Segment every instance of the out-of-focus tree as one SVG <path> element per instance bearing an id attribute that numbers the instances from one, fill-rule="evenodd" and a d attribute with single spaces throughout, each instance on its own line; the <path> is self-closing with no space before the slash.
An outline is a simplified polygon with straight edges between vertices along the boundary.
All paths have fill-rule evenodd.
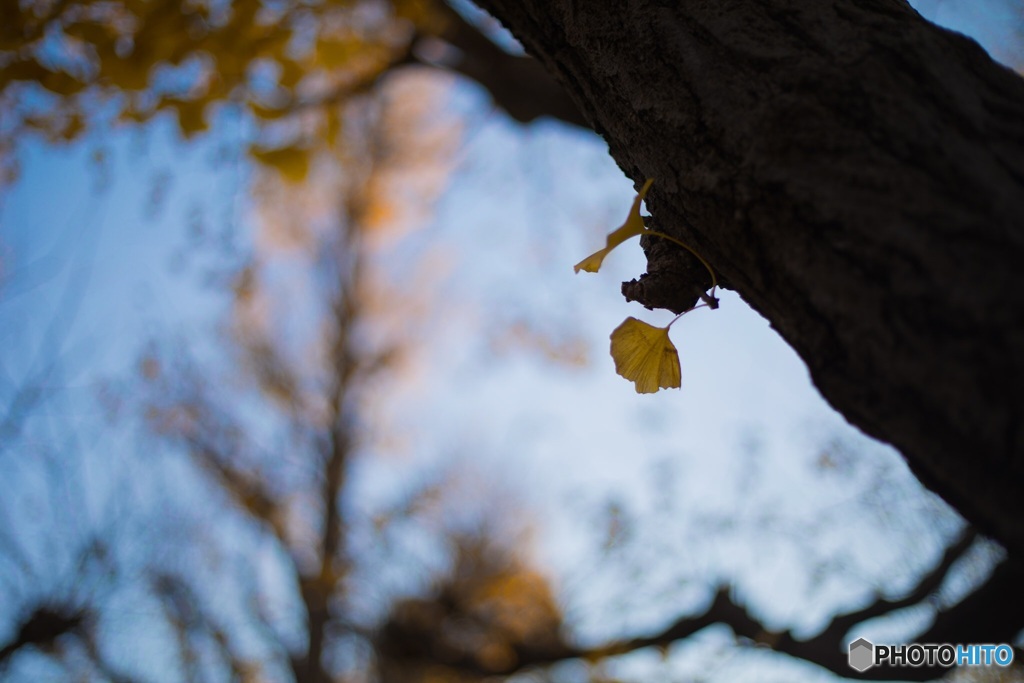
<path id="1" fill-rule="evenodd" d="M 8 173 L 16 171 L 16 144 L 29 132 L 67 142 L 104 125 L 141 123 L 170 111 L 185 138 L 204 132 L 221 109 L 241 110 L 258 128 L 248 152 L 268 170 L 255 188 L 262 225 L 255 254 L 233 278 L 234 304 L 228 331 L 241 385 L 232 393 L 188 360 L 158 344 L 140 362 L 140 374 L 151 389 L 147 420 L 153 433 L 189 453 L 200 483 L 213 498 L 201 513 L 251 524 L 281 549 L 303 611 L 302 644 L 276 642 L 251 574 L 231 581 L 254 601 L 249 626 L 271 634 L 269 646 L 287 653 L 287 669 L 297 681 L 339 680 L 372 670 L 373 633 L 348 610 L 355 570 L 371 561 L 353 539 L 386 536 L 387 526 L 430 507 L 436 486 L 411 495 L 398 510 L 360 517 L 346 490 L 355 458 L 369 448 L 366 406 L 379 375 L 401 364 L 417 299 L 415 287 L 400 291 L 371 267 L 372 251 L 390 238 L 384 233 L 423 218 L 424 208 L 443 186 L 454 130 L 429 124 L 431 88 L 402 87 L 373 96 L 383 76 L 407 66 L 441 66 L 473 75 L 521 121 L 549 112 L 573 120 L 575 110 L 532 60 L 502 51 L 447 4 L 396 2 L 194 4 L 169 2 L 6 4 L 0 48 L 0 140 Z M 110 583 L 127 583 L 156 602 L 177 646 L 176 665 L 187 679 L 275 679 L 273 662 L 251 657 L 221 606 L 209 605 L 213 571 L 204 557 L 224 554 L 214 532 L 198 533 L 194 521 L 182 535 L 192 561 L 169 563 L 159 557 L 134 569 L 134 580 L 112 573 Z M 56 588 L 42 600 L 28 599 L 1 654 L 5 666 L 23 651 L 48 653 L 67 670 L 121 680 L 129 676 L 107 661 L 124 644 L 98 635 L 106 606 L 101 597 L 77 594 L 65 599 Z M 519 608 L 537 597 L 546 618 L 559 619 L 542 577 L 517 560 L 491 577 L 492 563 L 464 564 L 481 540 L 459 532 L 459 580 L 474 581 L 479 604 L 498 604 L 509 594 Z M 532 628 L 507 607 L 493 629 Z M 87 663 L 68 657 L 67 643 L 90 654 Z M 533 589 L 517 596 L 519 571 Z"/>
<path id="2" fill-rule="evenodd" d="M 176 372 L 156 355 L 143 359 L 143 369 L 155 388 L 148 418 L 154 430 L 187 450 L 198 469 L 224 493 L 234 514 L 253 523 L 282 550 L 302 607 L 303 645 L 289 652 L 290 669 L 296 681 L 350 680 L 388 666 L 387 649 L 373 649 L 375 624 L 362 622 L 358 607 L 367 594 L 386 593 L 386 587 L 372 584 L 380 562 L 396 561 L 373 552 L 375 541 L 387 535 L 389 525 L 410 521 L 392 510 L 367 514 L 350 490 L 355 463 L 380 449 L 367 407 L 383 375 L 400 371 L 410 352 L 427 287 L 415 277 L 403 284 L 391 259 L 380 259 L 378 252 L 394 243 L 394 233 L 424 220 L 424 212 L 408 205 L 410 196 L 428 204 L 442 186 L 455 132 L 450 121 L 432 119 L 433 90 L 412 78 L 345 108 L 345 126 L 335 146 L 323 149 L 312 159 L 316 172 L 300 187 L 287 174 L 265 173 L 258 186 L 260 232 L 254 257 L 236 276 L 228 333 L 242 382 L 238 391 L 224 391 L 226 385 L 194 372 Z M 456 542 L 456 584 L 524 601 L 524 606 L 547 597 L 542 606 L 557 618 L 557 610 L 548 593 L 534 595 L 503 583 L 530 571 L 495 573 L 487 563 L 464 565 L 478 539 Z M 436 487 L 430 486 L 402 503 L 404 509 L 428 510 Z M 533 628 L 533 616 L 516 612 L 520 628 Z"/>
<path id="3" fill-rule="evenodd" d="M 0 666 L 10 666 L 25 652 L 38 657 L 22 667 L 60 667 L 76 676 L 148 681 L 164 664 L 134 666 L 121 654 L 132 640 L 103 626 L 117 619 L 109 594 L 137 592 L 157 611 L 137 621 L 173 645 L 172 669 L 185 680 L 280 680 L 286 676 L 300 682 L 367 680 L 376 669 L 383 680 L 400 666 L 410 681 L 440 668 L 458 675 L 440 652 L 413 664 L 401 652 L 422 642 L 378 623 L 393 611 L 392 623 L 407 626 L 410 612 L 448 603 L 454 594 L 476 626 L 449 634 L 449 647 L 473 653 L 485 641 L 490 661 L 514 667 L 514 647 L 543 637 L 559 643 L 561 616 L 544 576 L 532 568 L 508 523 L 486 518 L 498 513 L 493 496 L 475 514 L 469 490 L 488 486 L 483 479 L 458 487 L 471 468 L 448 477 L 435 474 L 390 505 L 369 507 L 350 490 L 357 463 L 382 449 L 370 410 L 381 384 L 407 367 L 431 291 L 423 252 L 404 268 L 389 252 L 429 216 L 429 206 L 442 188 L 459 130 L 453 119 L 437 116 L 436 84 L 410 76 L 344 106 L 345 125 L 334 145 L 322 145 L 310 154 L 314 172 L 302 181 L 274 163 L 256 181 L 257 234 L 251 256 L 232 277 L 231 302 L 218 363 L 198 362 L 190 344 L 155 338 L 138 363 L 142 389 L 131 388 L 132 401 L 142 392 L 149 448 L 187 454 L 187 465 L 136 462 L 152 478 L 167 477 L 161 509 L 173 519 L 153 527 L 163 537 L 158 549 L 125 568 L 122 548 L 76 542 L 63 549 L 73 567 L 87 568 L 100 547 L 112 568 L 91 586 L 64 593 L 55 584 L 26 600 L 0 653 Z M 390 564 L 408 593 L 420 575 L 440 574 L 444 594 L 430 599 L 405 598 L 384 579 Z M 398 540 L 404 534 L 434 547 L 434 562 L 410 561 Z M 261 584 L 260 564 L 271 564 L 286 579 L 268 587 Z M 296 605 L 298 619 L 282 618 L 273 605 Z M 23 521 L 11 510 L 11 533 Z M 145 518 L 143 504 L 132 514 Z"/>
<path id="4" fill-rule="evenodd" d="M 370 89 L 386 75 L 409 65 L 446 68 L 473 78 L 490 92 L 495 102 L 516 119 L 524 122 L 545 115 L 584 125 L 574 106 L 535 60 L 500 49 L 478 26 L 440 0 L 373 0 L 264 2 L 260 0 L 237 0 L 227 3 L 131 0 L 126 2 L 4 2 L 0 30 L 0 108 L 6 113 L 0 125 L 0 145 L 8 176 L 16 170 L 16 142 L 31 131 L 53 140 L 71 140 L 98 124 L 144 122 L 162 113 L 173 113 L 185 138 L 207 130 L 220 109 L 242 110 L 258 127 L 250 152 L 294 180 L 304 177 L 312 154 L 321 144 L 336 142 L 345 124 L 339 104 Z M 303 126 L 290 125 L 301 117 Z"/>
<path id="5" fill-rule="evenodd" d="M 393 604 L 374 638 L 374 645 L 380 664 L 380 683 L 423 682 L 435 680 L 473 681 L 488 677 L 497 672 L 516 672 L 546 661 L 558 661 L 557 656 L 566 650 L 561 611 L 547 578 L 504 548 L 496 545 L 484 535 L 456 537 L 454 561 L 449 571 L 437 578 L 426 596 L 400 600 Z"/>
<path id="6" fill-rule="evenodd" d="M 1005 248 L 979 259 L 976 273 L 968 275 L 959 251 L 942 251 L 957 235 L 1014 225 L 1018 188 L 1015 166 L 1022 81 L 969 44 L 923 20 L 905 1 L 893 15 L 885 1 L 857 18 L 806 15 L 807 29 L 768 15 L 756 2 L 731 15 L 744 27 L 722 26 L 724 37 L 706 41 L 707 55 L 696 60 L 683 48 L 659 63 L 691 65 L 692 79 L 720 104 L 721 125 L 706 125 L 701 95 L 661 104 L 646 131 L 636 124 L 650 93 L 675 93 L 679 73 L 667 65 L 659 84 L 648 87 L 651 65 L 635 58 L 638 41 L 652 54 L 707 37 L 700 27 L 720 20 L 718 13 L 699 20 L 684 12 L 673 34 L 655 38 L 649 27 L 665 27 L 664 17 L 641 13 L 614 18 L 595 5 L 592 31 L 577 25 L 575 6 L 542 4 L 533 9 L 480 1 L 503 19 L 587 109 L 586 123 L 608 138 L 617 161 L 635 175 L 663 178 L 650 197 L 674 191 L 666 178 L 693 188 L 675 204 L 670 236 L 706 253 L 706 271 L 692 253 L 655 241 L 649 274 L 625 286 L 626 297 L 648 306 L 682 312 L 713 286 L 715 270 L 769 318 L 804 357 L 823 392 L 850 420 L 900 448 L 925 478 L 975 522 L 1013 547 L 1020 525 L 997 511 L 1020 508 L 1008 457 L 992 455 L 991 473 L 944 450 L 996 453 L 1013 448 L 1012 414 L 993 418 L 1002 403 L 981 407 L 974 397 L 1014 393 L 1004 359 L 1018 356 L 1002 322 L 1016 315 L 1006 293 L 1018 290 L 1013 270 L 997 276 L 990 263 L 1011 262 Z M 69 140 L 98 121 L 145 119 L 172 110 L 185 136 L 205 129 L 216 107 L 230 102 L 258 124 L 251 154 L 296 180 L 305 176 L 316 144 L 336 137 L 344 122 L 330 105 L 364 91 L 396 68 L 414 63 L 446 66 L 478 80 L 510 115 L 524 122 L 544 113 L 577 123 L 585 121 L 541 68 L 523 56 L 510 56 L 446 3 L 410 0 L 345 2 L 64 2 L 6 3 L 0 57 L 0 95 L 5 112 L 0 145 L 9 148 L 26 129 Z M 931 319 L 925 324 L 918 294 L 893 309 L 911 311 L 893 345 L 871 343 L 886 337 L 894 293 L 888 283 L 864 273 L 904 273 L 911 285 L 894 291 L 927 292 Z M 793 254 L 808 253 L 803 236 L 827 234 L 835 221 L 850 222 L 833 244 L 812 239 L 821 248 L 783 294 L 771 282 L 788 278 Z M 807 125 L 794 125 L 788 93 L 793 89 L 791 63 L 813 57 L 814 78 L 800 81 Z M 914 254 L 902 258 L 869 227 L 896 221 L 917 235 Z M 766 221 L 757 243 L 779 245 L 771 254 L 732 252 L 746 240 L 747 217 Z M 983 138 L 964 136 L 957 154 L 939 155 L 926 179 L 920 173 L 921 160 L 969 128 L 984 132 Z M 794 304 L 805 293 L 827 291 L 835 311 L 797 314 Z M 935 376 L 948 383 L 943 397 L 905 411 L 903 396 L 933 392 Z M 865 245 L 861 252 L 889 260 L 844 271 L 851 241 Z M 850 157 L 825 161 L 827 168 L 855 168 L 855 177 L 830 178 L 825 188 L 820 149 Z M 938 426 L 962 424 L 994 423 L 983 446 L 969 427 L 940 438 Z M 962 222 L 930 253 L 936 215 Z M 777 238 L 793 223 L 786 215 L 825 215 L 795 232 L 788 247 Z M 863 374 L 833 360 L 848 357 L 871 369 L 878 395 L 864 393 Z M 693 234 L 697 202 L 719 228 L 712 237 Z M 874 289 L 875 311 L 869 315 L 847 293 Z M 964 169 L 983 168 L 972 190 L 957 198 Z M 797 138 L 825 120 L 836 127 L 811 141 Z M 716 51 L 726 41 L 738 41 L 728 52 L 748 57 L 729 63 Z M 819 111 L 822 87 L 836 88 L 827 111 Z M 701 150 L 724 149 L 726 135 L 733 151 L 706 160 Z M 845 33 L 843 41 L 816 35 L 824 26 Z M 763 212 L 760 197 L 792 203 Z M 921 200 L 916 214 L 905 216 L 906 196 Z M 765 80 L 762 56 L 770 54 L 774 81 Z M 963 330 L 939 335 L 950 319 L 963 322 Z M 807 188 L 798 198 L 779 192 L 779 186 Z M 924 275 L 906 263 L 940 263 Z M 779 179 L 771 174 L 790 167 L 799 177 Z M 817 42 L 835 43 L 836 54 L 822 54 Z M 707 182 L 690 170 L 707 162 Z M 835 150 L 832 142 L 850 138 L 860 142 Z M 765 152 L 763 161 L 748 162 L 751 149 Z M 915 110 L 924 124 L 908 123 L 907 110 Z M 857 196 L 875 183 L 881 188 L 875 196 Z M 967 335 L 980 341 L 968 352 L 962 342 Z M 795 160 L 787 156 L 795 147 L 810 151 Z M 881 168 L 892 170 L 891 179 L 877 183 Z M 979 311 L 1001 311 L 992 324 Z M 851 108 L 861 108 L 865 116 L 849 121 Z M 964 109 L 947 115 L 935 103 Z M 580 63 L 564 58 L 567 50 L 580 53 Z M 538 31 L 548 25 L 561 27 L 556 35 Z M 852 76 L 847 61 L 868 72 Z M 665 149 L 677 150 L 681 158 L 668 161 Z M 894 148 L 918 151 L 893 158 Z M 721 197 L 704 190 L 721 184 Z M 878 108 L 902 96 L 906 103 Z M 963 87 L 953 74 L 969 74 Z M 318 119 L 296 127 L 295 118 Z M 972 166 L 959 158 L 986 159 Z"/>
<path id="7" fill-rule="evenodd" d="M 422 2 L 276 3 L 58 2 L 5 6 L 0 83 L 3 143 L 10 149 L 25 132 L 39 131 L 54 139 L 72 139 L 102 121 L 139 122 L 172 111 L 186 137 L 205 131 L 220 107 L 238 107 L 258 125 L 250 154 L 269 168 L 256 185 L 261 227 L 254 256 L 233 278 L 233 308 L 226 328 L 236 375 L 228 378 L 161 343 L 139 363 L 149 390 L 148 424 L 161 440 L 188 453 L 197 505 L 190 529 L 209 524 L 206 534 L 187 534 L 195 554 L 180 563 L 144 562 L 137 574 L 177 645 L 174 661 L 188 679 L 272 680 L 286 674 L 300 681 L 363 680 L 373 671 L 382 680 L 472 680 L 513 675 L 568 660 L 600 661 L 642 649 L 667 647 L 717 623 L 730 627 L 738 642 L 772 648 L 847 676 L 842 640 L 852 627 L 913 605 L 928 605 L 953 568 L 976 545 L 973 531 L 952 535 L 946 553 L 901 595 L 882 594 L 858 610 L 836 615 L 821 633 L 807 637 L 767 625 L 724 585 L 716 588 L 705 610 L 680 617 L 660 631 L 588 646 L 570 642 L 553 590 L 517 551 L 487 536 L 447 530 L 452 549 L 447 566 L 418 597 L 399 597 L 370 582 L 393 557 L 373 552 L 392 527 L 429 517 L 441 492 L 428 485 L 392 509 L 367 514 L 349 493 L 355 464 L 376 450 L 367 406 L 385 375 L 401 370 L 423 286 L 396 286 L 393 260 L 377 258 L 401 227 L 420 218 L 445 180 L 453 130 L 429 124 L 431 92 L 406 81 L 385 89 L 381 78 L 409 66 L 446 67 L 478 80 L 511 116 L 525 122 L 545 113 L 575 124 L 580 116 L 532 60 L 506 52 L 446 4 Z M 0 654 L 5 663 L 28 648 L 40 649 L 85 675 L 129 680 L 113 654 L 122 644 L 96 627 L 102 608 L 81 599 L 40 601 L 25 612 Z M 1003 560 L 987 585 L 965 600 L 938 606 L 935 624 L 921 639 L 974 640 L 981 618 L 1020 596 L 1020 569 Z M 256 570 L 234 561 L 251 551 L 289 578 L 292 589 L 260 586 Z M 243 593 L 248 614 L 227 616 L 212 594 L 229 585 Z M 298 627 L 272 612 L 290 593 L 301 615 Z M 1000 610 L 1004 618 L 989 624 L 992 641 L 1006 637 L 1016 618 Z M 109 556 L 103 545 L 84 543 L 82 566 Z M 917 669 L 914 677 L 935 677 L 935 669 Z M 199 573 L 204 564 L 221 566 L 220 572 Z"/>

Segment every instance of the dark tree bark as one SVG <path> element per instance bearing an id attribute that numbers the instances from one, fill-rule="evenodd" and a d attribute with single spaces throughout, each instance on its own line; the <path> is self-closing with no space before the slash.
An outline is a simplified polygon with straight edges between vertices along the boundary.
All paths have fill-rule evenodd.
<path id="1" fill-rule="evenodd" d="M 1024 249 L 1024 79 L 993 61 L 974 41 L 924 21 L 904 0 L 647 0 L 579 2 L 575 0 L 477 0 L 499 18 L 562 83 L 623 169 L 639 184 L 648 176 L 657 179 L 647 199 L 657 228 L 689 243 L 710 262 L 723 282 L 740 293 L 801 354 L 823 396 L 856 427 L 899 448 L 919 477 L 985 532 L 1001 540 L 1015 557 L 1024 555 Z M 683 250 L 654 238 L 647 246 L 648 274 L 622 288 L 627 296 L 651 307 L 684 310 L 710 285 L 702 268 Z M 729 358 L 702 359 L 728 366 Z"/>

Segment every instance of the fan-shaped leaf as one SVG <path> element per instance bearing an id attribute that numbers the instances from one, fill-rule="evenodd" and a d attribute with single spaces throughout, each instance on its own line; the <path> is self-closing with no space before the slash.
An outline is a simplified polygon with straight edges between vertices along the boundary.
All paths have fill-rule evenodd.
<path id="1" fill-rule="evenodd" d="M 655 393 L 661 388 L 679 388 L 681 384 L 681 374 L 678 353 L 669 337 L 668 328 L 658 328 L 630 316 L 611 333 L 611 353 L 618 374 L 627 379 L 634 382 L 637 393 Z"/>
<path id="2" fill-rule="evenodd" d="M 574 270 L 577 274 L 581 269 L 590 272 L 598 272 L 607 254 L 624 241 L 643 232 L 646 227 L 640 214 L 640 205 L 652 183 L 654 179 L 647 179 L 635 199 L 625 222 L 618 228 L 609 234 L 606 240 L 606 247 L 592 254 L 574 266 Z"/>

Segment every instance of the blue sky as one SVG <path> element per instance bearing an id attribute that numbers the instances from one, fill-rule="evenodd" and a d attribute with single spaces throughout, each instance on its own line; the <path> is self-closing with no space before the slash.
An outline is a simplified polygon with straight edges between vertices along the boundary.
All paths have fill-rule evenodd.
<path id="1" fill-rule="evenodd" d="M 661 325 L 671 317 L 622 302 L 618 284 L 644 271 L 642 252 L 634 242 L 617 249 L 599 275 L 573 274 L 572 265 L 603 243 L 603 235 L 623 221 L 634 192 L 597 137 L 548 122 L 521 128 L 492 113 L 479 89 L 455 83 L 449 107 L 471 123 L 449 186 L 420 240 L 446 255 L 446 277 L 437 283 L 446 305 L 419 340 L 416 371 L 379 388 L 375 418 L 396 444 L 361 463 L 355 479 L 361 496 L 382 501 L 406 484 L 409 474 L 436 462 L 472 462 L 525 502 L 539 563 L 552 575 L 581 637 L 595 639 L 653 628 L 706 600 L 710 584 L 728 579 L 768 623 L 813 633 L 836 608 L 852 606 L 876 589 L 891 590 L 933 560 L 957 518 L 917 485 L 896 453 L 861 436 L 819 398 L 800 361 L 757 314 L 728 292 L 719 311 L 697 310 L 672 327 L 682 363 L 683 389 L 641 397 L 613 371 L 607 335 L 630 314 Z M 24 464 L 10 465 L 60 419 L 70 419 L 89 435 L 85 449 L 97 500 L 117 486 L 102 483 L 104 467 L 130 456 L 134 439 L 107 431 L 95 395 L 101 385 L 132 374 L 148 337 L 181 338 L 200 358 L 218 359 L 216 328 L 226 297 L 203 282 L 253 246 L 253 207 L 248 195 L 252 171 L 239 155 L 246 132 L 226 115 L 210 134 L 185 145 L 164 122 L 139 130 L 110 130 L 62 148 L 27 140 L 19 151 L 23 173 L 0 200 L 0 401 L 6 407 L 19 387 L 43 373 L 50 358 L 63 356 L 61 371 L 46 378 L 50 389 L 66 396 L 11 449 L 0 452 L 16 478 L 26 476 Z M 727 659 L 708 672 L 708 659 L 727 648 L 722 633 L 711 632 L 673 652 L 667 663 L 647 652 L 626 659 L 624 672 L 706 672 L 712 680 L 785 680 L 796 670 L 804 680 L 825 680 L 826 675 L 770 655 Z M 1015 45 L 1009 4 L 935 1 L 919 3 L 926 16 L 984 38 L 998 52 Z M 578 338 L 590 359 L 584 367 L 555 364 L 528 350 L 494 351 L 493 337 L 521 319 L 556 338 Z M 600 514 L 615 504 L 632 523 L 630 540 L 613 560 L 601 548 Z M 822 466 L 822 457 L 852 455 L 835 470 Z M 927 616 L 910 614 L 905 624 L 878 625 L 897 631 Z M 880 480 L 893 495 L 878 503 Z"/>

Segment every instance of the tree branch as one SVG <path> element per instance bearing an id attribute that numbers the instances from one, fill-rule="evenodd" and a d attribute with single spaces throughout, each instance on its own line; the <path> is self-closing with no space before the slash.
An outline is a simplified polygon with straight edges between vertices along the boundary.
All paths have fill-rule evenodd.
<path id="1" fill-rule="evenodd" d="M 0 666 L 5 665 L 8 659 L 23 648 L 32 646 L 43 648 L 51 646 L 62 636 L 79 632 L 85 625 L 89 615 L 85 610 L 71 605 L 46 603 L 39 605 L 22 621 L 13 640 L 0 648 Z"/>
<path id="2" fill-rule="evenodd" d="M 633 2 L 554 0 L 480 0 L 558 79 L 609 144 L 611 155 L 638 185 L 646 178 L 658 179 L 646 199 L 660 230 L 694 247 L 802 357 L 822 395 L 854 425 L 899 449 L 922 482 L 940 494 L 984 533 L 994 536 L 1014 555 L 1024 556 L 1024 268 L 1024 79 L 990 59 L 975 42 L 924 21 L 904 0 Z M 692 270 L 679 249 L 679 255 L 648 260 L 649 281 L 627 294 L 648 305 L 684 310 L 701 284 L 661 275 Z"/>
<path id="3" fill-rule="evenodd" d="M 565 90 L 538 61 L 531 57 L 512 55 L 502 49 L 444 2 L 438 2 L 437 9 L 445 19 L 445 27 L 436 37 L 458 49 L 461 54 L 449 64 L 440 65 L 421 59 L 421 63 L 450 69 L 475 81 L 487 90 L 496 104 L 515 120 L 526 124 L 546 115 L 569 124 L 590 129 L 590 125 Z M 428 37 L 420 36 L 420 41 Z"/>
<path id="4" fill-rule="evenodd" d="M 902 598 L 894 600 L 885 599 L 880 596 L 872 603 L 859 610 L 835 616 L 821 635 L 824 639 L 833 643 L 839 642 L 855 625 L 920 603 L 936 592 L 945 580 L 951 567 L 970 549 L 978 537 L 977 531 L 970 527 L 966 527 L 955 542 L 948 546 L 938 564 L 922 577 L 914 588 Z"/>
<path id="5" fill-rule="evenodd" d="M 848 666 L 846 636 L 855 625 L 925 602 L 941 587 L 953 565 L 967 553 L 977 539 L 977 532 L 967 527 L 957 540 L 946 549 L 942 557 L 904 597 L 892 600 L 880 597 L 867 606 L 835 617 L 818 635 L 808 639 L 798 639 L 789 630 L 774 633 L 731 596 L 728 586 L 719 587 L 705 612 L 684 616 L 657 633 L 619 640 L 592 647 L 576 647 L 561 641 L 513 645 L 514 654 L 503 667 L 481 660 L 477 652 L 440 648 L 423 641 L 423 633 L 402 633 L 400 624 L 388 623 L 387 642 L 407 644 L 392 653 L 413 660 L 433 660 L 448 667 L 481 676 L 504 676 L 573 659 L 598 660 L 652 647 L 667 647 L 713 625 L 726 625 L 740 640 L 815 664 L 841 677 L 856 680 L 892 680 L 896 671 L 885 667 L 874 667 L 860 673 Z M 1024 577 L 1019 566 L 1005 562 L 997 568 L 991 579 L 977 591 L 949 609 L 939 613 L 932 628 L 917 637 L 916 641 L 940 643 L 1009 642 L 1024 625 L 1024 617 L 1018 609 L 1024 596 Z M 943 677 L 949 670 L 938 666 L 899 669 L 898 678 L 910 681 L 927 681 Z"/>
<path id="6" fill-rule="evenodd" d="M 271 109 L 289 113 L 338 104 L 349 98 L 368 92 L 389 74 L 399 69 L 414 65 L 454 72 L 473 80 L 487 90 L 495 104 L 516 121 L 527 124 L 541 117 L 550 117 L 575 126 L 590 129 L 590 125 L 565 90 L 538 61 L 531 57 L 509 54 L 443 1 L 438 1 L 433 9 L 443 18 L 443 28 L 437 33 L 418 33 L 406 44 L 395 52 L 385 67 L 358 75 L 336 87 L 315 95 L 272 103 Z M 439 40 L 456 50 L 458 54 L 440 61 L 427 58 L 429 42 Z"/>

